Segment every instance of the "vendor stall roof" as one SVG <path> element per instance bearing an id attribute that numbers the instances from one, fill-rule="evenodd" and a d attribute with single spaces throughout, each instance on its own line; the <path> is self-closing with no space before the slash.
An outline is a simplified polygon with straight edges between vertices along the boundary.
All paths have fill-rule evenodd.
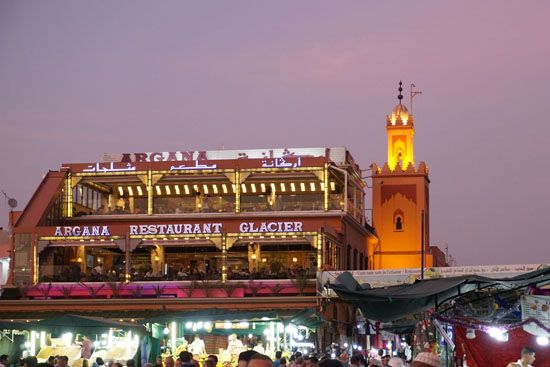
<path id="1" fill-rule="evenodd" d="M 454 298 L 476 290 L 487 288 L 504 289 L 515 289 L 533 285 L 542 286 L 550 283 L 550 268 L 545 268 L 510 278 L 495 279 L 473 275 L 437 279 L 419 280 L 412 284 L 394 286 L 382 288 L 370 288 L 370 286 L 361 286 L 350 273 L 344 273 L 338 276 L 336 284 L 328 284 L 328 287 L 334 290 L 340 298 L 350 301 L 360 309 L 365 316 L 371 319 L 382 321 L 390 321 L 397 320 L 412 314 L 424 311 L 438 306 Z"/>
<path id="2" fill-rule="evenodd" d="M 70 331 L 77 332 L 84 334 L 89 333 L 97 333 L 104 330 L 106 331 L 112 328 L 117 329 L 139 331 L 143 331 L 145 330 L 143 326 L 139 324 L 116 321 L 100 317 L 80 316 L 78 315 L 66 314 L 45 319 L 40 321 L 32 322 L 26 324 L 26 330 L 46 330 L 54 333 L 58 333 Z"/>
<path id="3" fill-rule="evenodd" d="M 143 320 L 143 323 L 165 323 L 175 321 L 180 322 L 193 321 L 227 322 L 250 321 L 275 321 L 305 326 L 313 328 L 323 323 L 324 321 L 315 309 L 309 308 L 297 311 L 284 312 L 271 310 L 272 311 L 259 311 L 255 312 L 241 311 L 230 311 L 222 309 L 215 309 L 192 311 L 175 312 L 153 317 Z"/>

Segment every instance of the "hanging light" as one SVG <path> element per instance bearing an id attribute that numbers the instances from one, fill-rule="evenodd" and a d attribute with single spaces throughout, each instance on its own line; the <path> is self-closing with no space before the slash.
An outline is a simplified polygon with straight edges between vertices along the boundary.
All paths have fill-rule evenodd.
<path id="1" fill-rule="evenodd" d="M 549 344 L 549 340 L 548 337 L 542 336 L 540 336 L 536 338 L 537 344 L 539 344 L 541 346 L 547 346 Z"/>
<path id="2" fill-rule="evenodd" d="M 134 195 L 133 190 L 131 186 L 128 186 L 128 188 L 129 196 L 133 196 Z"/>
<path id="3" fill-rule="evenodd" d="M 137 186 L 138 195 L 142 196 L 143 194 L 143 192 L 141 186 Z"/>
<path id="4" fill-rule="evenodd" d="M 176 195 L 180 195 L 180 189 L 178 185 L 174 185 L 175 190 L 176 194 Z"/>
<path id="5" fill-rule="evenodd" d="M 475 339 L 476 337 L 475 329 L 468 328 L 467 330 L 466 337 L 468 339 Z"/>

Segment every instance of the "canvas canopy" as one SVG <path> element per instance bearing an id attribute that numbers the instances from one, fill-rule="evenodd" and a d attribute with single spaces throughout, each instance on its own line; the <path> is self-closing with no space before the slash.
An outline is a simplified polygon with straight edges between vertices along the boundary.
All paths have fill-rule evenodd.
<path id="1" fill-rule="evenodd" d="M 368 285 L 360 285 L 348 271 L 338 276 L 335 284 L 326 284 L 329 288 L 333 289 L 340 298 L 351 302 L 360 309 L 364 316 L 370 319 L 386 322 L 398 320 L 412 314 L 435 308 L 452 299 L 470 292 L 487 288 L 504 289 L 517 289 L 532 285 L 542 286 L 550 283 L 550 268 L 546 268 L 509 278 L 496 279 L 473 275 L 423 280 L 418 280 L 412 284 L 406 284 L 380 288 L 372 288 Z"/>
<path id="2" fill-rule="evenodd" d="M 52 333 L 75 332 L 86 334 L 100 333 L 101 332 L 106 331 L 112 328 L 117 329 L 137 331 L 145 331 L 144 327 L 141 325 L 132 323 L 116 321 L 100 317 L 80 316 L 78 315 L 66 314 L 49 318 L 39 321 L 28 323 L 26 329 L 41 331 L 48 331 Z"/>
<path id="3" fill-rule="evenodd" d="M 323 323 L 324 321 L 316 310 L 312 308 L 307 308 L 302 310 L 285 312 L 270 310 L 250 312 L 251 311 L 238 311 L 219 309 L 215 309 L 192 311 L 185 311 L 170 313 L 153 317 L 143 320 L 144 323 L 166 323 L 174 321 L 179 322 L 195 322 L 199 321 L 222 322 L 230 322 L 249 321 L 264 322 L 273 321 L 282 322 L 286 324 L 291 323 L 311 328 L 315 328 Z"/>

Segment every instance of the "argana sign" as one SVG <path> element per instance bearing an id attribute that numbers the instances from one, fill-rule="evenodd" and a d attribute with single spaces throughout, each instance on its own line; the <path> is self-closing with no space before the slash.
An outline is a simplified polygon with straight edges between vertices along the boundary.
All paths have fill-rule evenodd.
<path id="1" fill-rule="evenodd" d="M 221 234 L 223 230 L 223 223 L 177 223 L 175 224 L 133 224 L 128 226 L 128 231 L 130 235 L 169 235 L 192 234 Z M 294 221 L 272 221 L 270 222 L 241 222 L 238 227 L 240 233 L 272 233 L 295 232 L 303 232 L 304 222 Z M 103 236 L 111 236 L 111 232 L 108 226 L 56 226 L 54 236 L 59 237 L 86 236 L 86 237 Z"/>

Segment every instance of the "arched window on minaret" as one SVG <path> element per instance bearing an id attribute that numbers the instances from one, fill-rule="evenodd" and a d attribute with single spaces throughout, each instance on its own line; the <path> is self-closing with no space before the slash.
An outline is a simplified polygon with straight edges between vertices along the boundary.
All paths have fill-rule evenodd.
<path id="1" fill-rule="evenodd" d="M 393 217 L 394 227 L 395 232 L 396 231 L 403 231 L 404 219 L 404 214 L 402 210 L 399 209 L 395 210 Z"/>
<path id="2" fill-rule="evenodd" d="M 397 230 L 402 230 L 402 221 L 401 217 L 397 217 L 396 219 L 396 223 L 395 228 Z"/>

